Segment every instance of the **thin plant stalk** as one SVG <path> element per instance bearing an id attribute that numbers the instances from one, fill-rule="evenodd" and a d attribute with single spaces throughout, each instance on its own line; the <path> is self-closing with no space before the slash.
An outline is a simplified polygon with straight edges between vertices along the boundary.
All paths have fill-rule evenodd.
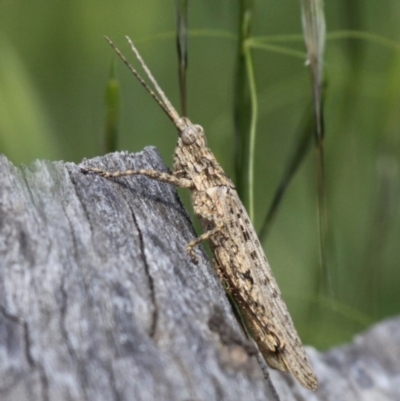
<path id="1" fill-rule="evenodd" d="M 188 57 L 188 0 L 175 0 L 176 16 L 176 41 L 178 56 L 178 74 L 180 91 L 181 105 L 181 111 L 183 116 L 187 116 L 187 79 Z"/>
<path id="2" fill-rule="evenodd" d="M 250 93 L 251 111 L 249 133 L 249 141 L 248 164 L 247 170 L 248 172 L 248 199 L 249 203 L 248 208 L 249 216 L 253 222 L 254 220 L 254 167 L 255 163 L 254 159 L 255 151 L 256 131 L 256 127 L 258 114 L 258 105 L 256 92 L 255 73 L 254 75 L 253 59 L 250 48 L 247 48 L 245 53 L 246 65 L 248 76 L 249 89 Z"/>
<path id="3" fill-rule="evenodd" d="M 252 106 L 249 84 L 249 76 L 248 67 L 252 68 L 251 54 L 249 55 L 250 50 L 246 45 L 246 41 L 250 36 L 250 31 L 252 19 L 253 0 L 239 0 L 238 42 L 236 68 L 234 80 L 234 111 L 235 149 L 234 159 L 236 187 L 239 195 L 251 217 L 252 206 L 250 206 L 249 184 L 250 148 L 250 132 L 252 126 L 252 116 L 254 117 Z"/>

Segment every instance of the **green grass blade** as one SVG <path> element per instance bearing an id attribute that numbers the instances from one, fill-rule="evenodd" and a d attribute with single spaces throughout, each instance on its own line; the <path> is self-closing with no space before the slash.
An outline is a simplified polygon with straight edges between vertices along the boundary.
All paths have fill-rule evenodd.
<path id="1" fill-rule="evenodd" d="M 290 183 L 307 155 L 311 145 L 313 137 L 313 117 L 311 112 L 311 105 L 307 108 L 306 117 L 299 133 L 297 141 L 292 152 L 289 156 L 288 160 L 286 164 L 286 168 L 279 183 L 268 211 L 259 232 L 260 241 L 263 242 L 268 234 L 283 198 Z"/>
<path id="2" fill-rule="evenodd" d="M 107 84 L 105 100 L 106 108 L 105 135 L 104 133 L 104 149 L 105 153 L 113 152 L 117 150 L 118 138 L 119 127 L 120 105 L 120 88 L 118 80 L 115 73 L 115 62 L 113 59 L 110 71 L 110 77 Z"/>
<path id="3" fill-rule="evenodd" d="M 321 273 L 319 289 L 321 293 L 326 293 L 330 291 L 330 273 L 327 266 L 327 245 L 328 225 L 326 201 L 326 196 L 324 166 L 324 129 L 322 88 L 324 52 L 326 36 L 326 31 L 323 4 L 323 0 L 301 0 L 303 31 L 307 53 L 308 66 L 310 66 L 314 116 L 315 155 L 316 169 L 316 181 L 318 205 L 318 221 L 320 245 L 320 261 L 322 269 Z"/>

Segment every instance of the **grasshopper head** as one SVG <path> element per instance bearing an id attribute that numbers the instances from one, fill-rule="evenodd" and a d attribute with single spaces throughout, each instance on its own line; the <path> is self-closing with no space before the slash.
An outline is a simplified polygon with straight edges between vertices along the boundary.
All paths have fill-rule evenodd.
<path id="1" fill-rule="evenodd" d="M 201 147 L 206 145 L 206 141 L 205 137 L 204 130 L 200 125 L 192 124 L 189 119 L 183 117 L 179 119 L 178 125 L 180 126 L 180 137 L 182 146 L 188 146 L 196 144 Z"/>

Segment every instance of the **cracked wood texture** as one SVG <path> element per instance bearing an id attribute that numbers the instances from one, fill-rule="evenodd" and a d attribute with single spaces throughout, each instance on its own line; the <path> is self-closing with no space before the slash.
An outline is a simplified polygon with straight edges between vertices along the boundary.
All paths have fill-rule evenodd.
<path id="1" fill-rule="evenodd" d="M 308 350 L 320 384 L 319 389 L 313 393 L 302 388 L 288 375 L 269 370 L 273 384 L 265 377 L 258 363 L 255 348 L 244 336 L 210 262 L 201 247 L 197 250 L 199 265 L 193 265 L 185 251 L 185 245 L 196 236 L 189 218 L 172 186 L 139 176 L 109 180 L 93 175 L 83 175 L 77 165 L 70 163 L 38 161 L 28 167 L 16 168 L 4 156 L 0 156 L 0 398 L 4 401 L 44 400 L 149 401 L 277 400 L 278 393 L 281 400 L 400 400 L 400 318 L 384 322 L 354 340 L 352 344 L 321 354 L 312 349 Z M 84 162 L 85 165 L 112 171 L 145 168 L 167 171 L 155 149 L 147 148 L 138 154 L 116 153 Z"/>

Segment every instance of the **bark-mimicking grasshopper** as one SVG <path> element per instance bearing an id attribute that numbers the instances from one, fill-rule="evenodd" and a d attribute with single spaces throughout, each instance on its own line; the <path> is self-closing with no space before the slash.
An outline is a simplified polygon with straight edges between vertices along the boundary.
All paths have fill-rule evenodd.
<path id="1" fill-rule="evenodd" d="M 201 222 L 204 233 L 186 246 L 192 261 L 196 262 L 194 247 L 203 241 L 209 240 L 218 274 L 225 286 L 236 302 L 246 324 L 269 366 L 284 372 L 290 372 L 305 388 L 313 390 L 317 388 L 317 380 L 291 318 L 252 224 L 231 180 L 227 177 L 211 151 L 207 146 L 204 130 L 201 126 L 193 124 L 185 117 L 180 117 L 161 89 L 130 39 L 126 38 L 155 89 L 156 94 L 110 40 L 106 38 L 119 56 L 173 122 L 178 130 L 179 137 L 174 156 L 173 170 L 171 174 L 152 170 L 133 170 L 109 172 L 91 168 L 81 168 L 85 172 L 92 172 L 107 178 L 114 178 L 131 175 L 142 175 L 180 187 L 190 189 L 194 212 Z"/>

